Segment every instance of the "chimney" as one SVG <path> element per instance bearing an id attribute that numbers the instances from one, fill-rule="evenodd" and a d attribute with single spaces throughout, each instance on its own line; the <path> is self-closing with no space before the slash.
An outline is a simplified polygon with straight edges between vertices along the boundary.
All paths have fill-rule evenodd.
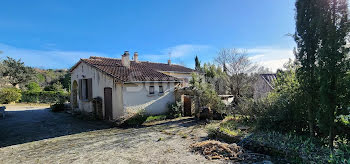
<path id="1" fill-rule="evenodd" d="M 168 65 L 171 65 L 171 60 L 169 58 L 168 63 Z"/>
<path id="2" fill-rule="evenodd" d="M 138 56 L 138 52 L 134 52 L 134 61 L 137 63 L 139 63 Z"/>
<path id="3" fill-rule="evenodd" d="M 128 51 L 125 51 L 123 55 L 122 56 L 122 65 L 125 67 L 130 68 L 130 60 L 129 56 L 130 56 Z"/>

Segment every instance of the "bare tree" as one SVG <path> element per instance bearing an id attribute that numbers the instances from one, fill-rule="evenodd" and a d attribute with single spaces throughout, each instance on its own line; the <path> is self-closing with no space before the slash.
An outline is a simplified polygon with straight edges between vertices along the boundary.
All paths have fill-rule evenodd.
<path id="1" fill-rule="evenodd" d="M 248 97 L 252 96 L 252 86 L 253 78 L 249 75 L 252 73 L 257 69 L 257 65 L 253 64 L 249 58 L 247 53 L 246 50 L 232 49 L 221 49 L 218 54 L 217 58 L 215 60 L 219 65 L 223 67 L 223 69 L 227 74 L 230 78 L 229 83 L 229 87 L 231 91 L 231 94 L 235 96 L 235 101 L 233 102 L 237 105 L 239 101 L 240 98 L 244 96 L 248 96 Z"/>

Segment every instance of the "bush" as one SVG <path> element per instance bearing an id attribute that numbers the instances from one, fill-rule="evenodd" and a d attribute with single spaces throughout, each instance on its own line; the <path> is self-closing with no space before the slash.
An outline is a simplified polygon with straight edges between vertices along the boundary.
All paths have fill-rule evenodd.
<path id="1" fill-rule="evenodd" d="M 305 108 L 305 101 L 301 95 L 303 91 L 300 86 L 297 80 L 296 75 L 294 70 L 290 70 L 285 72 L 280 72 L 277 79 L 274 84 L 275 84 L 274 91 L 271 92 L 265 100 L 263 100 L 265 107 L 265 111 L 263 111 L 262 116 L 258 119 L 259 128 L 272 130 L 284 132 L 289 132 L 304 133 L 308 132 L 307 110 Z"/>
<path id="2" fill-rule="evenodd" d="M 0 91 L 0 103 L 9 104 L 7 103 L 15 102 L 19 101 L 21 98 L 21 91 L 19 89 L 12 87 L 14 88 L 2 88 Z"/>
<path id="3" fill-rule="evenodd" d="M 244 147 L 252 151 L 259 153 L 263 153 L 272 156 L 278 156 L 282 157 L 286 159 L 292 163 L 328 163 L 330 153 L 329 148 L 325 147 L 322 141 L 315 138 L 311 139 L 311 138 L 305 136 L 295 135 L 291 133 L 287 134 L 271 131 L 259 131 L 261 132 L 256 132 L 249 137 L 245 143 Z"/>
<path id="4" fill-rule="evenodd" d="M 168 118 L 174 119 L 175 118 L 181 117 L 182 111 L 182 103 L 180 102 L 174 102 L 176 103 L 168 104 Z"/>
<path id="5" fill-rule="evenodd" d="M 33 103 L 63 103 L 69 100 L 70 93 L 64 92 L 47 91 L 35 92 L 27 91 L 22 93 L 22 102 Z"/>
<path id="6" fill-rule="evenodd" d="M 33 92 L 40 92 L 42 90 L 39 85 L 40 84 L 33 82 L 31 82 L 27 85 L 26 86 L 27 90 Z"/>
<path id="7" fill-rule="evenodd" d="M 234 114 L 238 114 L 249 117 L 251 121 L 255 121 L 257 120 L 264 115 L 268 106 L 267 105 L 267 101 L 263 99 L 262 99 L 255 101 L 254 99 L 250 98 L 243 98 L 242 100 L 241 98 L 241 103 L 238 104 L 238 106 L 236 106 Z"/>
<path id="8" fill-rule="evenodd" d="M 346 163 L 350 163 L 350 148 L 349 144 L 345 142 L 344 144 L 344 142 L 339 144 L 338 143 L 338 148 L 336 149 L 335 150 L 330 156 L 330 160 L 327 162 L 331 163 L 340 164 Z"/>
<path id="9" fill-rule="evenodd" d="M 50 106 L 50 107 L 52 111 L 53 112 L 57 112 L 64 111 L 65 107 L 66 106 L 62 103 L 57 103 Z"/>

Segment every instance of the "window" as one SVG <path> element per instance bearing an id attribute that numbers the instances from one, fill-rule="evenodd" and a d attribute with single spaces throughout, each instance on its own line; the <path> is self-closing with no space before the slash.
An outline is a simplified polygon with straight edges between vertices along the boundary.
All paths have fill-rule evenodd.
<path id="1" fill-rule="evenodd" d="M 164 93 L 163 88 L 163 86 L 159 86 L 159 93 Z"/>
<path id="2" fill-rule="evenodd" d="M 150 86 L 149 89 L 149 94 L 154 94 L 154 86 Z"/>
<path id="3" fill-rule="evenodd" d="M 92 98 L 92 79 L 80 79 L 79 82 L 80 83 L 80 87 L 79 98 L 82 100 L 91 100 Z"/>

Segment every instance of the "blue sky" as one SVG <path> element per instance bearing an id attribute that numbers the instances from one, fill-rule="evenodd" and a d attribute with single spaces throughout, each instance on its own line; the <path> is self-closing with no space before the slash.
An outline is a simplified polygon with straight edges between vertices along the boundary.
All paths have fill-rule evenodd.
<path id="1" fill-rule="evenodd" d="M 144 1 L 136 0 L 84 1 L 44 0 L 40 1 L 36 0 L 29 1 L 3 0 L 1 4 L 0 17 L 0 48 L 3 52 L 0 57 L 10 56 L 16 58 L 21 58 L 27 65 L 42 68 L 69 68 L 81 58 L 87 58 L 91 56 L 101 56 L 119 58 L 124 51 L 139 52 L 139 59 L 157 62 L 166 62 L 170 52 L 173 63 L 184 64 L 189 67 L 194 67 L 194 56 L 198 55 L 202 62 L 212 62 L 220 48 L 235 48 L 246 49 L 254 62 L 270 68 L 274 70 L 282 65 L 286 61 L 293 56 L 292 51 L 295 45 L 294 40 L 286 34 L 294 33 L 295 29 L 294 20 L 294 0 L 222 0 L 218 1 L 210 0 L 150 0 Z"/>

